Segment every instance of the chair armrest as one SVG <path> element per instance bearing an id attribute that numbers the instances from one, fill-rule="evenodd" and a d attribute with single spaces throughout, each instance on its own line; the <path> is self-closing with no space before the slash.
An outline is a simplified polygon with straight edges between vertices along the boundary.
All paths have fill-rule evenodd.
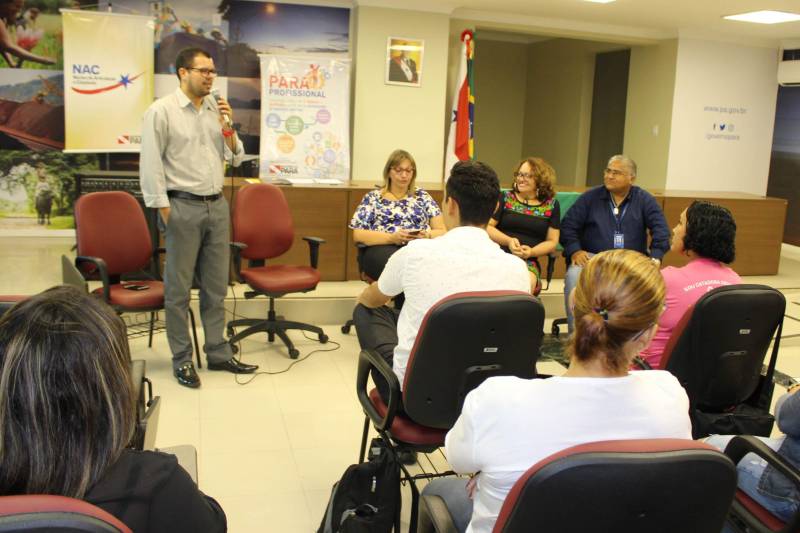
<path id="1" fill-rule="evenodd" d="M 319 268 L 318 267 L 319 253 L 319 246 L 326 242 L 324 239 L 316 237 L 310 236 L 304 236 L 303 238 L 307 243 L 308 241 L 309 249 L 310 266 L 315 269 Z"/>
<path id="2" fill-rule="evenodd" d="M 800 472 L 796 469 L 785 459 L 759 439 L 750 435 L 738 435 L 731 440 L 724 451 L 724 452 L 734 463 L 738 463 L 747 453 L 754 453 L 763 459 L 770 465 L 792 482 L 800 492 Z"/>
<path id="3" fill-rule="evenodd" d="M 384 359 L 375 350 L 362 350 L 359 355 L 356 385 L 358 399 L 363 409 L 378 430 L 384 430 L 391 427 L 401 396 L 399 381 L 396 374 Z M 371 368 L 375 368 L 386 380 L 390 389 L 388 410 L 385 417 L 381 417 L 373 405 L 368 395 L 367 382 Z"/>
<path id="4" fill-rule="evenodd" d="M 234 269 L 234 273 L 236 278 L 239 283 L 245 283 L 241 275 L 241 260 L 242 262 L 241 252 L 248 246 L 244 243 L 238 242 L 230 242 L 231 251 L 233 260 Z"/>
<path id="5" fill-rule="evenodd" d="M 747 453 L 754 453 L 765 461 L 777 471 L 788 479 L 800 492 L 800 472 L 796 469 L 785 459 L 756 437 L 748 435 L 740 435 L 733 438 L 723 452 L 737 465 Z M 800 509 L 794 515 L 778 533 L 788 533 L 800 530 Z"/>
<path id="6" fill-rule="evenodd" d="M 103 298 L 106 303 L 110 303 L 110 280 L 106 263 L 102 258 L 89 256 L 77 256 L 75 260 L 75 265 L 82 274 L 86 272 L 85 267 L 90 264 L 96 268 L 103 286 Z"/>
<path id="7" fill-rule="evenodd" d="M 420 512 L 417 533 L 458 533 L 451 514 L 448 509 L 443 499 L 439 495 L 422 494 L 420 502 Z"/>
<path id="8" fill-rule="evenodd" d="M 553 252 L 547 254 L 547 263 L 545 280 L 547 285 L 543 287 L 543 290 L 548 290 L 552 279 L 554 274 L 555 265 L 557 260 L 557 252 Z"/>

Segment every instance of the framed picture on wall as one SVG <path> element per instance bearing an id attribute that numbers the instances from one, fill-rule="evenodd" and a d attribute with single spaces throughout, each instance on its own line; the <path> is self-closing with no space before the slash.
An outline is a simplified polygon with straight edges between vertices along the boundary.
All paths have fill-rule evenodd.
<path id="1" fill-rule="evenodd" d="M 385 84 L 419 87 L 421 83 L 424 46 L 424 40 L 398 37 L 387 37 L 387 50 Z"/>

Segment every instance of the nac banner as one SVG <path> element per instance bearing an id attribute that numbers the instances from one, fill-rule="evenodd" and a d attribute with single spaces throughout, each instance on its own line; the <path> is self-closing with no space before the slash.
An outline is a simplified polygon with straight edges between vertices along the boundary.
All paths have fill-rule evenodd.
<path id="1" fill-rule="evenodd" d="M 262 102 L 261 107 L 260 176 L 263 180 L 297 183 L 324 183 L 331 184 L 346 183 L 349 179 L 350 162 L 349 147 L 349 60 L 324 58 L 261 55 Z"/>
<path id="2" fill-rule="evenodd" d="M 65 9 L 61 11 L 63 24 L 65 130 L 65 152 L 139 152 L 141 143 L 141 125 L 144 112 L 153 101 L 154 56 L 153 51 L 154 23 L 151 17 Z"/>

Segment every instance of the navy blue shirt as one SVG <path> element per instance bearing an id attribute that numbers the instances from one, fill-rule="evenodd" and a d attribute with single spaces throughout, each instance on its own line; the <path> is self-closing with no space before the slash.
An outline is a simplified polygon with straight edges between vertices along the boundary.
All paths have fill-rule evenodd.
<path id="1" fill-rule="evenodd" d="M 646 191 L 636 186 L 632 186 L 627 197 L 619 206 L 619 215 L 614 216 L 612 197 L 604 185 L 585 191 L 567 212 L 561 224 L 560 242 L 564 249 L 564 255 L 568 258 L 578 250 L 597 253 L 614 248 L 614 234 L 618 231 L 624 235 L 624 248 L 637 251 L 655 258 L 661 259 L 670 247 L 669 239 L 670 233 L 662 211 L 654 197 Z M 647 247 L 648 229 L 651 235 L 652 240 L 649 252 Z"/>

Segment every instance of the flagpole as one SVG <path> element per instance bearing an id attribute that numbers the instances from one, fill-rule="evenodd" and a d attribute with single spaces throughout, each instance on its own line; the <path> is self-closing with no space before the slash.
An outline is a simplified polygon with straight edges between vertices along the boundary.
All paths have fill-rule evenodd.
<path id="1" fill-rule="evenodd" d="M 448 140 L 446 149 L 444 174 L 446 182 L 452 167 L 456 162 L 474 158 L 473 124 L 474 118 L 474 88 L 472 66 L 474 54 L 474 35 L 472 31 L 466 29 L 461 35 L 462 46 L 460 56 L 458 80 L 452 104 Z"/>

